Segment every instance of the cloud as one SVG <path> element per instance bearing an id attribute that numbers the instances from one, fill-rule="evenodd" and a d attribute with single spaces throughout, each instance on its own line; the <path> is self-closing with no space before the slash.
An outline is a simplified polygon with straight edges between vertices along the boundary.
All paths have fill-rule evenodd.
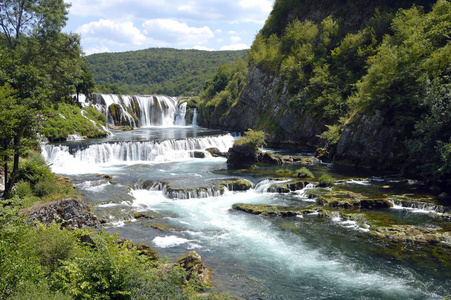
<path id="1" fill-rule="evenodd" d="M 195 46 L 191 49 L 198 50 L 213 51 L 215 51 L 215 49 L 210 48 L 203 46 L 195 45 L 197 46 Z"/>
<path id="2" fill-rule="evenodd" d="M 148 0 L 144 1 L 140 0 L 72 0 L 72 6 L 70 10 L 70 14 L 78 16 L 94 16 L 100 18 L 104 18 L 113 19 L 125 13 L 132 16 L 137 19 L 160 18 L 177 19 L 182 21 L 203 22 L 207 21 L 216 22 L 228 22 L 235 23 L 244 22 L 263 23 L 271 10 L 272 6 L 273 0 L 230 0 L 228 1 L 218 0 Z M 65 0 L 68 4 L 71 0 Z"/>
<path id="3" fill-rule="evenodd" d="M 223 46 L 219 49 L 222 50 L 238 50 L 249 49 L 249 46 L 243 43 L 239 43 L 241 44 L 234 44 L 226 46 Z"/>
<path id="4" fill-rule="evenodd" d="M 97 21 L 82 25 L 75 31 L 81 34 L 84 39 L 100 41 L 116 44 L 124 45 L 128 44 L 137 46 L 146 44 L 147 39 L 141 32 L 138 28 L 134 26 L 133 22 L 129 21 L 125 21 L 125 22 L 101 19 Z"/>
<path id="5" fill-rule="evenodd" d="M 84 51 L 85 53 L 85 55 L 89 55 L 97 53 L 103 53 L 110 52 L 110 49 L 108 47 L 104 46 L 99 46 L 101 47 L 95 47 L 89 48 L 89 49 Z"/>
<path id="6" fill-rule="evenodd" d="M 210 28 L 206 26 L 200 27 L 191 27 L 186 24 L 170 19 L 155 19 L 151 20 L 148 20 L 143 23 L 144 33 L 153 40 L 163 42 L 169 45 L 187 45 L 192 44 L 199 45 L 206 44 L 208 40 L 214 37 L 214 34 Z"/>
<path id="7" fill-rule="evenodd" d="M 233 36 L 229 39 L 234 43 L 237 43 L 241 41 L 241 38 L 237 36 Z"/>

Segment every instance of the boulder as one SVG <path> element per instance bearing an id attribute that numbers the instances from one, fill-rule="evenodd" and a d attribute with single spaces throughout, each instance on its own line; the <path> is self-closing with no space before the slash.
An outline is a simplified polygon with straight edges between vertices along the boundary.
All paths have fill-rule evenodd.
<path id="1" fill-rule="evenodd" d="M 201 151 L 194 151 L 193 156 L 196 158 L 205 158 L 205 153 Z"/>
<path id="2" fill-rule="evenodd" d="M 186 280 L 188 281 L 192 279 L 199 278 L 203 284 L 209 285 L 211 284 L 210 279 L 213 272 L 205 267 L 204 263 L 203 263 L 200 255 L 196 251 L 191 251 L 182 257 L 177 261 L 177 265 L 186 270 L 187 276 Z"/>
<path id="3" fill-rule="evenodd" d="M 206 151 L 210 153 L 213 157 L 226 157 L 228 153 L 222 152 L 217 148 L 213 147 L 214 148 L 207 148 Z"/>
<path id="4" fill-rule="evenodd" d="M 244 168 L 244 169 L 252 167 L 256 163 L 258 162 L 258 158 L 260 154 L 260 151 L 256 150 L 249 146 L 245 145 L 235 145 L 229 149 L 228 153 L 227 166 L 230 168 Z"/>
<path id="5" fill-rule="evenodd" d="M 237 191 L 244 191 L 249 190 L 252 186 L 252 185 L 249 181 L 242 179 L 232 179 L 234 180 L 223 181 L 218 184 L 226 187 L 230 190 Z"/>
<path id="6" fill-rule="evenodd" d="M 48 203 L 41 203 L 25 209 L 21 211 L 25 215 L 27 215 L 32 222 L 37 221 L 47 226 L 55 222 L 61 224 L 61 228 L 68 229 L 73 229 L 89 227 L 100 229 L 102 228 L 101 224 L 98 218 L 90 212 L 87 205 L 83 201 L 76 199 L 64 199 Z"/>

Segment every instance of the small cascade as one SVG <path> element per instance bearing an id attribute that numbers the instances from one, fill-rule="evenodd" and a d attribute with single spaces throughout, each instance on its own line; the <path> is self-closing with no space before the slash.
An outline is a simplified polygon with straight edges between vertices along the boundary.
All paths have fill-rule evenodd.
<path id="1" fill-rule="evenodd" d="M 399 209 L 412 211 L 414 213 L 429 213 L 440 214 L 449 213 L 451 210 L 449 207 L 445 207 L 445 206 L 428 203 L 417 201 L 408 200 L 408 201 L 404 200 L 390 199 L 390 201 L 393 205 L 393 209 Z"/>
<path id="2" fill-rule="evenodd" d="M 193 111 L 192 126 L 192 127 L 196 127 L 198 126 L 197 123 L 197 108 L 194 108 Z"/>
<path id="3" fill-rule="evenodd" d="M 257 184 L 255 187 L 255 192 L 260 193 L 264 193 L 268 192 L 273 193 L 278 193 L 280 192 L 278 188 L 276 187 L 279 185 L 288 182 L 287 180 L 281 180 L 265 179 Z"/>
<path id="4" fill-rule="evenodd" d="M 173 189 L 167 186 L 164 192 L 165 197 L 176 200 L 194 199 L 198 199 L 221 196 L 224 192 L 224 188 L 219 187 L 215 186 L 207 187 L 189 188 L 183 189 Z"/>
<path id="5" fill-rule="evenodd" d="M 132 187 L 136 190 L 140 189 L 144 189 L 158 191 L 163 191 L 164 197 L 175 200 L 198 199 L 213 197 L 218 197 L 224 194 L 225 188 L 221 185 L 205 187 L 188 188 L 180 189 L 175 189 L 170 186 L 167 182 L 154 181 L 150 180 L 141 180 Z"/>
<path id="6" fill-rule="evenodd" d="M 57 168 L 78 168 L 84 166 L 90 166 L 100 164 L 117 164 L 125 162 L 170 162 L 184 160 L 194 157 L 196 151 L 200 151 L 214 147 L 226 152 L 228 148 L 232 147 L 234 140 L 230 134 L 225 135 L 183 139 L 179 140 L 149 141 L 136 141 L 94 144 L 88 145 L 78 145 L 71 148 L 67 145 L 53 145 L 45 144 L 41 145 L 41 153 L 48 163 Z"/>

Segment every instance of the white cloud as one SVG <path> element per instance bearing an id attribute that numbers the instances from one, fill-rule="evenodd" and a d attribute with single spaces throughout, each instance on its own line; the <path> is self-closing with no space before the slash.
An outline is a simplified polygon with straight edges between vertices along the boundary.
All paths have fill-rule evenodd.
<path id="1" fill-rule="evenodd" d="M 241 41 L 241 38 L 237 36 L 233 36 L 229 39 L 234 43 L 237 43 Z"/>
<path id="2" fill-rule="evenodd" d="M 88 23 L 81 26 L 75 31 L 81 34 L 83 38 L 111 43 L 119 44 L 123 45 L 127 44 L 134 45 L 144 45 L 147 39 L 141 32 L 138 28 L 136 28 L 132 22 L 128 21 L 125 22 L 101 19 L 99 21 L 93 22 Z"/>
<path id="3" fill-rule="evenodd" d="M 143 23 L 144 33 L 153 40 L 159 41 L 173 45 L 182 45 L 195 44 L 199 45 L 206 44 L 208 40 L 214 37 L 214 33 L 207 26 L 201 27 L 191 27 L 184 23 L 169 19 L 154 19 L 152 20 L 148 20 Z"/>
<path id="4" fill-rule="evenodd" d="M 191 49 L 198 50 L 212 51 L 216 51 L 214 50 L 216 49 L 210 48 L 203 46 L 195 45 L 197 46 L 195 46 Z"/>
<path id="5" fill-rule="evenodd" d="M 89 49 L 84 51 L 85 53 L 85 55 L 89 55 L 97 53 L 103 53 L 110 52 L 110 49 L 108 47 L 104 46 L 99 46 L 101 47 L 95 47 L 89 48 Z"/>
<path id="6" fill-rule="evenodd" d="M 249 9 L 257 9 L 263 12 L 268 13 L 272 10 L 273 2 L 268 0 L 240 0 L 239 3 L 239 4 L 242 8 Z"/>
<path id="7" fill-rule="evenodd" d="M 236 35 L 239 33 L 235 31 L 229 31 L 227 32 L 231 35 Z"/>
<path id="8" fill-rule="evenodd" d="M 249 46 L 243 43 L 239 43 L 241 44 L 234 44 L 226 46 L 223 46 L 219 49 L 222 50 L 238 50 L 249 49 Z"/>

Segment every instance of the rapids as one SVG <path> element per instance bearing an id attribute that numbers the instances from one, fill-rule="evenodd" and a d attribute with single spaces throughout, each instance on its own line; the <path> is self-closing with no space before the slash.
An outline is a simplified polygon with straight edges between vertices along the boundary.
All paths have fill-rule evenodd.
<path id="1" fill-rule="evenodd" d="M 41 147 L 43 155 L 56 173 L 66 174 L 78 188 L 86 201 L 93 204 L 95 213 L 108 221 L 106 229 L 109 233 L 119 232 L 123 237 L 148 244 L 157 249 L 161 257 L 169 254 L 174 259 L 190 250 L 195 250 L 201 255 L 208 268 L 216 271 L 212 282 L 221 290 L 245 299 L 443 299 L 449 292 L 449 270 L 420 265 L 413 261 L 398 260 L 384 254 L 380 246 L 369 242 L 364 231 L 356 229 L 354 225 L 337 218 L 323 219 L 314 214 L 301 217 L 287 218 L 257 216 L 230 210 L 234 203 L 265 204 L 306 207 L 312 203 L 305 192 L 313 186 L 308 184 L 304 189 L 286 194 L 270 193 L 267 189 L 275 182 L 263 174 L 228 170 L 224 158 L 217 158 L 207 155 L 202 159 L 194 157 L 193 152 L 216 146 L 223 152 L 233 145 L 234 139 L 230 134 L 198 127 L 171 127 L 167 128 L 142 128 L 129 132 L 116 132 L 107 138 L 91 141 L 75 141 L 62 144 L 46 144 Z M 137 183 L 143 180 L 163 182 L 180 189 L 214 186 L 217 181 L 239 178 L 251 181 L 254 187 L 244 192 L 226 190 L 220 195 L 214 189 L 199 196 L 193 194 L 187 201 L 166 193 L 164 187 L 145 189 Z M 166 232 L 159 231 L 133 218 L 133 211 L 153 211 L 164 216 L 154 222 L 175 226 L 181 230 Z M 417 212 L 412 216 L 413 207 L 403 209 L 400 202 L 388 212 L 394 218 L 411 219 L 427 222 L 429 216 Z M 318 165 L 311 168 L 314 173 L 331 173 L 339 179 L 350 176 L 334 166 Z M 355 180 L 342 183 L 357 188 L 374 188 L 373 182 Z M 109 180 L 99 174 L 108 174 L 114 178 Z"/>

